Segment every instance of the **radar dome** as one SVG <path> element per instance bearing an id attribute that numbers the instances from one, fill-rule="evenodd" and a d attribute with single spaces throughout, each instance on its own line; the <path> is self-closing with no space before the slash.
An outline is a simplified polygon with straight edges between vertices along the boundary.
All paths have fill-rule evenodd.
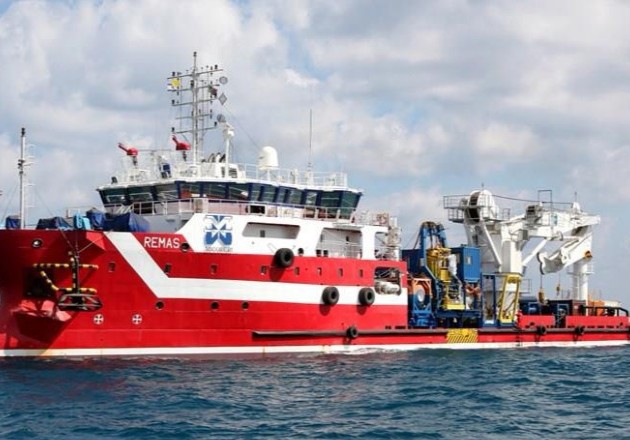
<path id="1" fill-rule="evenodd" d="M 275 148 L 270 146 L 264 146 L 261 150 L 258 160 L 258 168 L 263 171 L 270 170 L 278 168 L 278 156 L 277 152 Z"/>

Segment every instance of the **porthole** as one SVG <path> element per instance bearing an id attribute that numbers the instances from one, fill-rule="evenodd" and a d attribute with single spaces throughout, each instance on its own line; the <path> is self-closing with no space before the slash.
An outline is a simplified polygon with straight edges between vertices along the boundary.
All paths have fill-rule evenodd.
<path id="1" fill-rule="evenodd" d="M 213 301 L 211 304 L 211 309 L 214 310 L 218 310 L 219 308 L 219 303 L 217 301 Z"/>
<path id="2" fill-rule="evenodd" d="M 161 301 L 157 301 L 159 302 L 156 302 L 155 308 L 158 310 L 160 310 L 164 308 L 164 303 Z"/>
<path id="3" fill-rule="evenodd" d="M 245 301 L 245 302 L 242 303 L 242 309 L 244 310 L 248 310 L 249 308 L 249 303 Z"/>
<path id="4" fill-rule="evenodd" d="M 34 239 L 32 242 L 32 247 L 36 249 L 41 247 L 43 245 L 43 241 L 40 239 Z"/>
<path id="5" fill-rule="evenodd" d="M 187 242 L 183 242 L 180 247 L 180 248 L 182 251 L 183 252 L 188 252 L 186 251 L 190 250 L 190 246 Z"/>

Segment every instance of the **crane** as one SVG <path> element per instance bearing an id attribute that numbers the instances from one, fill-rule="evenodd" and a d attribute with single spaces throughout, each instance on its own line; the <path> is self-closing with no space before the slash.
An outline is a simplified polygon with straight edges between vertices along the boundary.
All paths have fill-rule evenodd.
<path id="1" fill-rule="evenodd" d="M 464 225 L 469 246 L 478 246 L 481 251 L 482 273 L 495 275 L 502 285 L 497 307 L 499 321 L 507 323 L 514 321 L 518 308 L 521 280 L 529 263 L 536 257 L 541 274 L 555 273 L 565 268 L 571 268 L 572 285 L 570 299 L 586 301 L 588 293 L 589 262 L 593 256 L 591 251 L 593 227 L 600 223 L 600 217 L 583 212 L 578 202 L 553 204 L 550 190 L 540 191 L 538 201 L 511 199 L 526 203 L 525 212 L 513 216 L 510 211 L 499 207 L 496 200 L 502 198 L 485 189 L 472 191 L 468 196 L 444 196 L 444 207 L 448 212 L 449 220 Z M 549 201 L 541 201 L 540 194 L 549 192 Z M 526 250 L 526 246 L 531 243 L 533 248 Z"/>

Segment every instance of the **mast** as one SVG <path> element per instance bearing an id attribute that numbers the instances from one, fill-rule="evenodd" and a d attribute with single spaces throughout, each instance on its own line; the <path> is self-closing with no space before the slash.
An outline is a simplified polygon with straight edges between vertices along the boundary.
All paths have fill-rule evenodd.
<path id="1" fill-rule="evenodd" d="M 200 140 L 199 131 L 199 117 L 200 111 L 198 101 L 199 103 L 199 91 L 195 84 L 198 82 L 197 63 L 197 54 L 196 50 L 193 54 L 193 65 L 191 73 L 191 80 L 190 85 L 192 93 L 192 134 L 193 138 L 192 140 L 193 164 L 197 164 L 198 161 Z"/>
<path id="2" fill-rule="evenodd" d="M 19 181 L 19 225 L 20 229 L 24 229 L 26 224 L 26 181 L 25 168 L 28 164 L 26 161 L 25 153 L 26 147 L 26 134 L 25 128 L 21 128 L 21 143 L 20 158 L 18 159 Z"/>
<path id="3" fill-rule="evenodd" d="M 219 93 L 222 86 L 228 83 L 228 78 L 220 74 L 224 71 L 217 66 L 198 66 L 197 57 L 197 52 L 193 52 L 193 66 L 184 73 L 174 71 L 168 79 L 168 90 L 175 95 L 171 102 L 172 106 L 183 110 L 176 119 L 180 122 L 178 129 L 172 128 L 172 134 L 181 134 L 191 142 L 192 158 L 192 168 L 196 169 L 203 156 L 203 144 L 206 131 L 216 128 L 219 122 L 224 122 L 225 118 L 219 114 L 215 119 L 212 106 L 215 101 L 219 101 L 222 106 L 228 100 L 223 92 Z M 185 110 L 190 107 L 189 113 Z"/>

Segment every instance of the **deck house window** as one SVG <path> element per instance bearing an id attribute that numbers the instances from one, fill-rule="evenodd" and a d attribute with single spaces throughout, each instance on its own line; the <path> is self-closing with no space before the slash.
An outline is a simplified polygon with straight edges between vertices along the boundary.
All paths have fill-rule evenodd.
<path id="1" fill-rule="evenodd" d="M 244 227 L 243 236 L 246 237 L 272 238 L 291 239 L 297 238 L 300 229 L 298 225 L 277 224 L 250 222 Z"/>

